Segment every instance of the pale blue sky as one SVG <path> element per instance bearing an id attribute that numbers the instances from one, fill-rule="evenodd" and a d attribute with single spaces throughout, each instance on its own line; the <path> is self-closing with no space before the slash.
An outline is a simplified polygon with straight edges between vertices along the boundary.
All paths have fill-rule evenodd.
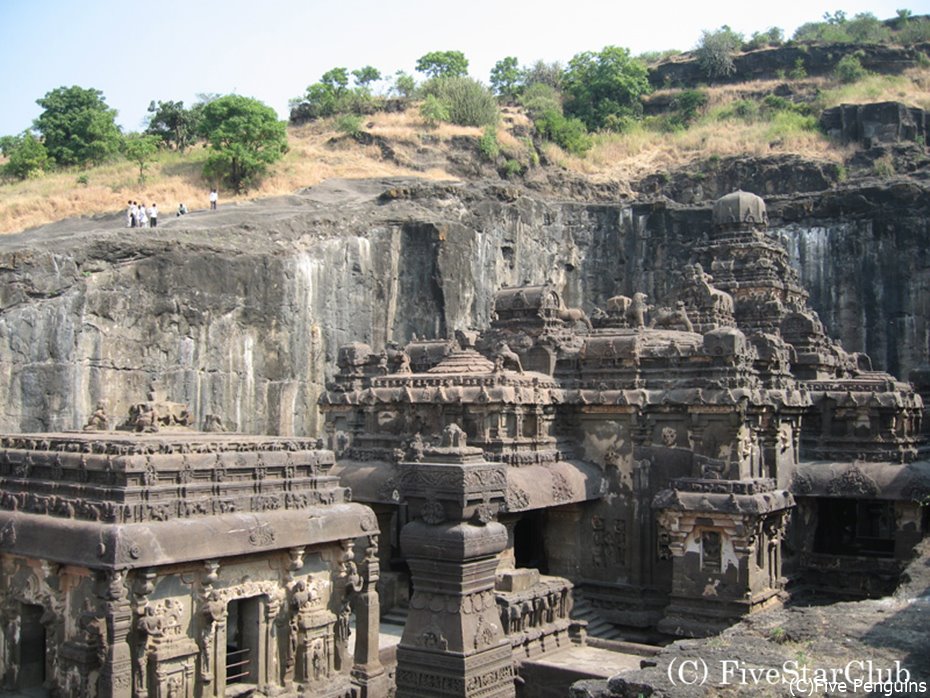
<path id="1" fill-rule="evenodd" d="M 756 0 L 630 2 L 581 0 L 422 2 L 411 0 L 164 0 L 150 3 L 101 0 L 0 0 L 0 135 L 22 132 L 41 111 L 34 101 L 58 86 L 80 85 L 101 90 L 125 131 L 141 130 L 150 100 L 182 100 L 189 106 L 197 93 L 237 93 L 261 99 L 286 119 L 288 100 L 299 95 L 325 71 L 337 65 L 354 69 L 370 63 L 386 74 L 401 69 L 413 73 L 416 58 L 431 50 L 461 50 L 470 61 L 470 75 L 487 83 L 490 68 L 502 57 L 515 54 L 524 65 L 539 59 L 566 62 L 576 53 L 615 44 L 633 51 L 693 48 L 703 30 L 727 24 L 746 35 L 778 25 L 789 36 L 800 23 L 820 20 L 825 12 L 843 9 L 849 16 L 867 10 L 885 19 L 904 6 L 916 14 L 930 13 L 930 0 L 856 1 L 787 0 L 770 4 Z"/>

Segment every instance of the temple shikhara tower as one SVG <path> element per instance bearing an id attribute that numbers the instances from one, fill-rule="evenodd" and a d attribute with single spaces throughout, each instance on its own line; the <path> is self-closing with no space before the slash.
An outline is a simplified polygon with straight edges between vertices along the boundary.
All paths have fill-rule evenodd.
<path id="1" fill-rule="evenodd" d="M 930 494 L 923 402 L 930 380 L 918 371 L 914 386 L 872 368 L 868 355 L 848 353 L 826 333 L 780 241 L 768 231 L 765 203 L 755 195 L 737 191 L 714 203 L 711 229 L 696 236 L 690 263 L 677 270 L 673 293 L 657 307 L 640 289 L 628 288 L 580 308 L 567 306 L 560 289 L 542 281 L 498 290 L 489 327 L 373 348 L 358 342 L 339 347 L 336 370 L 320 402 L 326 426 L 321 441 L 183 431 L 184 410 L 144 403 L 136 407 L 128 432 L 109 431 L 104 407 L 83 433 L 0 436 L 0 670 L 9 688 L 45 686 L 64 696 L 179 696 L 272 695 L 433 697 L 534 695 L 526 664 L 586 644 L 586 625 L 576 617 L 582 606 L 639 642 L 711 635 L 753 613 L 782 604 L 793 586 L 858 598 L 889 592 L 911 550 L 930 525 L 923 506 Z M 401 638 L 387 655 L 378 652 L 379 615 L 386 610 L 407 614 Z"/>

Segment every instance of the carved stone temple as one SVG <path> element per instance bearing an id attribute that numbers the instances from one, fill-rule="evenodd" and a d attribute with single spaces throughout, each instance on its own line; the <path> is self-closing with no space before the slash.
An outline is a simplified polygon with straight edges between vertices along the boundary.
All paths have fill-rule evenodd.
<path id="1" fill-rule="evenodd" d="M 914 386 L 871 368 L 868 356 L 848 353 L 827 335 L 779 240 L 768 231 L 764 201 L 737 191 L 715 202 L 710 230 L 696 241 L 671 295 L 657 308 L 639 289 L 625 288 L 587 309 L 567 307 L 559 289 L 547 284 L 505 287 L 496 294 L 490 328 L 374 349 L 360 342 L 339 347 L 335 373 L 319 403 L 325 419 L 324 441 L 189 431 L 194 415 L 159 394 L 133 406 L 126 431 L 113 431 L 102 403 L 82 433 L 0 435 L 0 673 L 5 689 L 40 688 L 61 696 L 216 698 L 241 695 L 400 698 L 537 696 L 554 674 L 533 674 L 531 664 L 586 645 L 586 622 L 576 619 L 582 606 L 638 642 L 710 635 L 801 590 L 857 599 L 891 590 L 912 549 L 929 527 L 930 476 L 924 401 L 930 397 L 930 369 L 913 373 Z M 379 618 L 384 610 L 407 615 L 401 638 L 389 651 L 379 646 Z M 223 429 L 220 417 L 204 415 L 205 430 Z"/>
<path id="2" fill-rule="evenodd" d="M 94 432 L 0 437 L 0 667 L 4 689 L 45 688 L 53 695 L 171 698 L 240 695 L 307 695 L 341 697 L 385 694 L 387 677 L 378 660 L 377 521 L 369 508 L 349 501 L 348 490 L 332 475 L 333 453 L 316 448 L 316 441 L 162 430 L 157 433 Z M 355 656 L 349 653 L 349 626 L 355 616 Z"/>
<path id="3" fill-rule="evenodd" d="M 714 204 L 712 229 L 694 245 L 692 263 L 679 271 L 679 284 L 667 307 L 652 307 L 643 293 L 614 296 L 590 313 L 566 306 L 557 289 L 543 284 L 504 288 L 496 296 L 491 327 L 480 332 L 458 332 L 456 338 L 415 341 L 376 352 L 360 342 L 341 348 L 337 374 L 321 402 L 340 480 L 376 512 L 387 543 L 380 548 L 385 605 L 404 604 L 408 573 L 414 588 L 404 643 L 424 645 L 434 628 L 416 609 L 421 585 L 434 586 L 418 569 L 418 554 L 405 543 L 408 528 L 428 531 L 428 514 L 442 502 L 441 487 L 419 484 L 415 495 L 408 489 L 414 463 L 429 464 L 445 430 L 454 425 L 487 462 L 500 466 L 482 478 L 493 518 L 507 530 L 507 543 L 497 557 L 497 602 L 516 657 L 531 657 L 558 645 L 559 631 L 536 620 L 558 618 L 559 594 L 575 595 L 604 618 L 643 636 L 708 636 L 748 614 L 782 603 L 787 585 L 861 597 L 886 592 L 928 524 L 920 504 L 930 495 L 930 466 L 921 456 L 922 397 L 908 384 L 871 368 L 868 356 L 848 353 L 827 336 L 779 240 L 768 233 L 764 201 L 751 193 L 734 192 Z M 522 579 L 519 596 L 507 586 Z"/>

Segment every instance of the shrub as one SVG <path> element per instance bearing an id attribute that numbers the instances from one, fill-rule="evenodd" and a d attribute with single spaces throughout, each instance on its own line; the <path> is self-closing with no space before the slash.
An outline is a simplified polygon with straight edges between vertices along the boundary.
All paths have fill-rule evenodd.
<path id="1" fill-rule="evenodd" d="M 673 99 L 672 105 L 676 112 L 674 120 L 682 126 L 686 126 L 691 123 L 696 119 L 706 106 L 709 98 L 707 92 L 702 90 L 689 89 L 682 92 Z"/>
<path id="2" fill-rule="evenodd" d="M 897 41 L 903 45 L 908 46 L 920 43 L 930 42 L 930 19 L 924 18 L 910 18 L 902 27 L 896 36 Z"/>
<path id="3" fill-rule="evenodd" d="M 425 95 L 434 95 L 447 109 L 449 122 L 463 126 L 475 126 L 496 125 L 499 117 L 499 111 L 497 101 L 488 89 L 474 79 L 466 77 L 433 78 L 422 87 Z"/>
<path id="4" fill-rule="evenodd" d="M 504 165 L 504 173 L 506 177 L 513 177 L 522 174 L 524 167 L 520 162 L 514 159 L 508 159 Z"/>
<path id="5" fill-rule="evenodd" d="M 723 78 L 733 74 L 735 70 L 733 57 L 740 49 L 743 43 L 742 36 L 725 25 L 714 32 L 703 31 L 701 39 L 695 52 L 700 66 L 705 76 L 711 79 Z"/>
<path id="6" fill-rule="evenodd" d="M 896 172 L 894 161 L 890 155 L 886 154 L 876 159 L 873 164 L 873 170 L 875 175 L 882 178 L 887 178 L 893 176 Z"/>
<path id="7" fill-rule="evenodd" d="M 362 117 L 355 114 L 343 114 L 336 118 L 335 126 L 336 130 L 353 137 L 357 136 L 362 131 Z"/>
<path id="8" fill-rule="evenodd" d="M 847 54 L 836 65 L 834 72 L 835 77 L 842 83 L 847 84 L 857 82 L 866 76 L 867 72 L 863 67 L 859 58 L 856 54 Z"/>
<path id="9" fill-rule="evenodd" d="M 803 57 L 798 57 L 795 62 L 793 68 L 788 72 L 788 77 L 793 80 L 802 80 L 808 76 Z"/>
<path id="10" fill-rule="evenodd" d="M 11 137 L 3 149 L 3 153 L 7 156 L 8 160 L 2 167 L 2 173 L 6 176 L 17 179 L 27 179 L 39 177 L 49 167 L 49 157 L 43 143 L 27 130 L 21 136 Z"/>
<path id="11" fill-rule="evenodd" d="M 593 145 L 584 123 L 578 118 L 567 118 L 556 110 L 549 110 L 540 116 L 535 122 L 536 127 L 542 137 L 555 143 L 567 152 L 582 157 Z"/>
<path id="12" fill-rule="evenodd" d="M 433 94 L 427 95 L 420 108 L 420 113 L 429 128 L 435 128 L 441 122 L 448 122 L 450 119 L 449 111 L 446 106 Z"/>
<path id="13" fill-rule="evenodd" d="M 519 97 L 519 102 L 533 119 L 550 110 L 562 113 L 562 103 L 560 93 L 553 87 L 544 83 L 535 83 L 528 86 Z"/>
<path id="14" fill-rule="evenodd" d="M 772 27 L 765 32 L 754 32 L 749 41 L 744 44 L 744 50 L 753 50 L 768 47 L 776 47 L 781 45 L 784 40 L 784 34 L 783 30 L 777 27 Z"/>
<path id="15" fill-rule="evenodd" d="M 495 161 L 500 153 L 500 147 L 497 138 L 495 126 L 487 126 L 478 140 L 479 149 L 486 158 L 491 161 Z"/>

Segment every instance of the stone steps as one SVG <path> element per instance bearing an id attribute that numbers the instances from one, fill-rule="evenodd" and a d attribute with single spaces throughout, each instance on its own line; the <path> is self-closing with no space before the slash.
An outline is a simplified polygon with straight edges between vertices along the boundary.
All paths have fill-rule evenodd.
<path id="1" fill-rule="evenodd" d="M 613 624 L 605 620 L 599 615 L 598 611 L 591 606 L 580 592 L 576 589 L 574 593 L 574 603 L 571 616 L 575 620 L 582 620 L 587 622 L 587 635 L 593 637 L 609 640 L 625 640 L 624 634 Z"/>

